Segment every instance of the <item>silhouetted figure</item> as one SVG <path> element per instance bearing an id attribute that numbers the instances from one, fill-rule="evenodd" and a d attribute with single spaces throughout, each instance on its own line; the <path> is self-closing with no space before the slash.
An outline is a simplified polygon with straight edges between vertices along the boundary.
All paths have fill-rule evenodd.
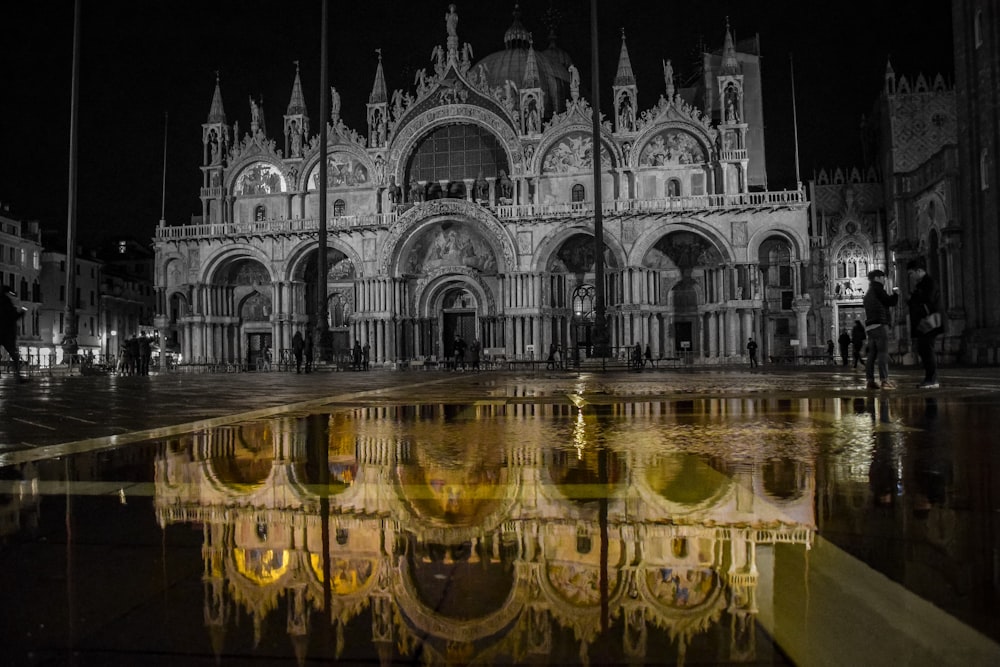
<path id="1" fill-rule="evenodd" d="M 749 338 L 746 347 L 748 353 L 750 365 L 751 368 L 755 368 L 759 365 L 757 359 L 757 352 L 758 346 L 756 342 L 751 338 Z"/>
<path id="2" fill-rule="evenodd" d="M 352 351 L 353 370 L 361 370 L 362 366 L 362 348 L 360 342 L 356 340 Z"/>
<path id="3" fill-rule="evenodd" d="M 303 361 L 305 344 L 303 336 L 300 331 L 296 331 L 291 341 L 293 355 L 295 360 L 296 373 L 300 374 Z"/>
<path id="4" fill-rule="evenodd" d="M 856 368 L 861 360 L 861 352 L 867 337 L 864 326 L 860 320 L 856 320 L 851 333 L 851 339 L 853 351 L 853 367 Z"/>
<path id="5" fill-rule="evenodd" d="M 305 368 L 305 373 L 310 373 L 313 365 L 314 351 L 314 341 L 311 329 L 306 331 L 304 346 Z"/>
<path id="6" fill-rule="evenodd" d="M 842 365 L 847 366 L 849 363 L 849 353 L 851 342 L 851 335 L 845 330 L 841 332 L 841 333 L 838 339 L 840 353 L 842 360 Z"/>
<path id="7" fill-rule="evenodd" d="M 934 339 L 943 332 L 939 289 L 935 281 L 926 271 L 926 264 L 923 256 L 907 262 L 907 270 L 911 287 L 910 298 L 908 302 L 911 337 L 916 341 L 917 350 L 924 368 L 924 378 L 917 388 L 938 388 L 936 353 L 934 349 Z"/>
<path id="8" fill-rule="evenodd" d="M 24 314 L 24 310 L 15 306 L 7 290 L 0 289 L 0 347 L 6 349 L 11 361 L 14 373 L 19 381 L 23 380 L 20 371 L 20 358 L 17 343 L 17 323 Z"/>

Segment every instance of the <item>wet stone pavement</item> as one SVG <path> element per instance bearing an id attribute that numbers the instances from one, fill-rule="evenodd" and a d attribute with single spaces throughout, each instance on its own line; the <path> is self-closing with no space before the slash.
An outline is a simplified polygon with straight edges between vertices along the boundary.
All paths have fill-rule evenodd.
<path id="1" fill-rule="evenodd" d="M 455 373 L 437 371 L 204 374 L 125 377 L 36 378 L 26 384 L 0 380 L 0 665 L 243 664 L 1000 664 L 996 521 L 1000 480 L 996 435 L 1000 430 L 1000 369 L 946 369 L 938 390 L 917 390 L 914 369 L 895 371 L 901 390 L 867 391 L 861 374 L 838 367 L 587 373 L 563 371 Z"/>

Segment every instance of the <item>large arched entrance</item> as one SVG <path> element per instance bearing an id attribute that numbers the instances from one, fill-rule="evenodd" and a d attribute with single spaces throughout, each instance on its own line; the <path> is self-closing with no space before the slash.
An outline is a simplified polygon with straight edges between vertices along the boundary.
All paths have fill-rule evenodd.
<path id="1" fill-rule="evenodd" d="M 350 328 L 356 308 L 355 299 L 355 289 L 356 269 L 352 260 L 342 250 L 327 247 L 327 265 L 328 269 L 326 283 L 327 305 L 327 326 L 330 333 L 330 348 L 336 360 L 348 356 L 352 344 Z M 313 250 L 297 269 L 294 279 L 304 285 L 303 296 L 304 303 L 299 304 L 299 311 L 307 315 L 309 328 L 314 328 L 317 323 L 319 255 L 318 248 Z"/>
<path id="2" fill-rule="evenodd" d="M 652 330 L 656 334 L 653 347 L 663 351 L 665 356 L 701 356 L 714 347 L 710 340 L 712 332 L 718 333 L 712 315 L 703 313 L 704 308 L 711 300 L 708 295 L 718 295 L 716 268 L 723 264 L 723 255 L 711 240 L 693 231 L 679 230 L 664 235 L 646 252 L 642 266 L 655 272 L 655 291 L 661 295 L 657 300 L 659 318 Z"/>

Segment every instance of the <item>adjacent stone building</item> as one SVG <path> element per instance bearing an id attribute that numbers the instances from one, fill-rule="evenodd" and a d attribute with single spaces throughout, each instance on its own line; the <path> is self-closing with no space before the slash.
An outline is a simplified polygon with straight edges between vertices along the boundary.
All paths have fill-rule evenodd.
<path id="1" fill-rule="evenodd" d="M 344 352 L 356 342 L 371 345 L 373 362 L 450 357 L 458 338 L 495 356 L 541 356 L 555 343 L 579 359 L 592 353 L 595 285 L 592 106 L 580 95 L 580 70 L 560 48 L 536 49 L 516 12 L 502 50 L 474 63 L 471 46 L 460 41 L 453 12 L 447 16 L 445 43 L 434 48 L 431 66 L 416 73 L 415 89 L 388 91 L 380 54 L 367 106 L 367 136 L 345 126 L 339 91 L 331 89 L 327 167 L 328 271 L 325 282 L 334 349 Z M 742 359 L 747 338 L 758 338 L 765 358 L 806 351 L 826 338 L 811 310 L 807 201 L 803 190 L 766 191 L 759 55 L 754 46 L 736 48 L 727 24 L 721 50 L 704 56 L 704 71 L 694 88 L 677 87 L 670 60 L 662 60 L 664 79 L 656 104 L 641 109 L 628 44 L 623 37 L 599 143 L 604 237 L 605 288 L 611 345 L 617 353 L 637 343 L 654 355 L 717 363 Z M 261 102 L 251 98 L 248 132 L 228 120 L 219 81 L 203 128 L 202 213 L 188 225 L 160 226 L 156 234 L 157 328 L 188 362 L 249 362 L 289 347 L 294 332 L 315 326 L 318 309 L 319 140 L 307 111 L 298 68 L 280 131 L 269 135 Z"/>

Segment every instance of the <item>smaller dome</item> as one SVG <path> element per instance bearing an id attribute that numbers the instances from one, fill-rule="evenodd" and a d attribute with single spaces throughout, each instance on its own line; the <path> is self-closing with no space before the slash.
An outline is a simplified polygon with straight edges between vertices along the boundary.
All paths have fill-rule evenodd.
<path id="1" fill-rule="evenodd" d="M 512 48 L 520 46 L 525 46 L 531 43 L 532 39 L 532 35 L 524 26 L 520 20 L 521 13 L 518 5 L 516 3 L 513 13 L 513 22 L 504 34 L 504 42 L 507 48 Z"/>

